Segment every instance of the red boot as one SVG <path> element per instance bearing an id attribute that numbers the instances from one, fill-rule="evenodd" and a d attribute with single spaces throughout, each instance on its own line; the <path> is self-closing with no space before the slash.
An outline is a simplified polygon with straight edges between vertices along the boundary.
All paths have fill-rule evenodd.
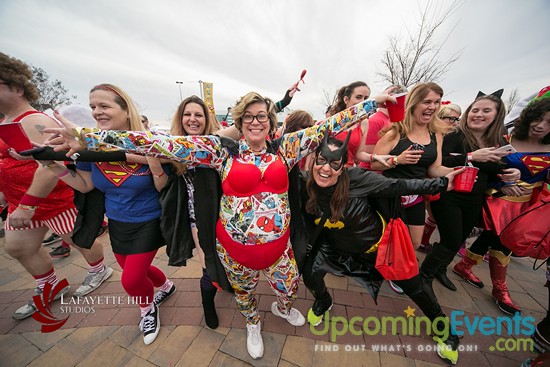
<path id="1" fill-rule="evenodd" d="M 483 282 L 477 277 L 473 274 L 472 269 L 473 266 L 479 264 L 482 260 L 482 256 L 474 253 L 467 249 L 465 251 L 465 256 L 463 256 L 460 262 L 456 264 L 453 268 L 453 272 L 465 279 L 469 283 L 478 288 L 483 288 L 484 286 Z"/>
<path id="2" fill-rule="evenodd" d="M 505 255 L 500 251 L 489 250 L 489 260 L 490 274 L 493 286 L 492 295 L 498 306 L 505 313 L 514 315 L 516 313 L 521 313 L 521 311 L 512 301 L 508 291 L 506 281 L 507 267 L 511 257 Z"/>

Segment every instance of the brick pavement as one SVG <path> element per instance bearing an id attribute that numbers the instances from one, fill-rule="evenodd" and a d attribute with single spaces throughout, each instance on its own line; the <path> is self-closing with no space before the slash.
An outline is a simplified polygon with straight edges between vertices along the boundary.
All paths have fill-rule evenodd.
<path id="1" fill-rule="evenodd" d="M 261 360 L 251 360 L 246 351 L 246 336 L 244 319 L 236 309 L 232 294 L 218 293 L 216 301 L 221 326 L 216 330 L 206 328 L 203 319 L 199 288 L 200 266 L 196 260 L 191 260 L 186 268 L 168 267 L 163 248 L 154 261 L 175 283 L 179 291 L 160 307 L 162 330 L 156 341 L 148 346 L 144 345 L 138 328 L 139 314 L 137 307 L 128 303 L 127 297 L 120 284 L 120 270 L 110 250 L 107 236 L 100 238 L 105 246 L 106 262 L 115 269 L 113 276 L 98 290 L 90 295 L 103 299 L 119 299 L 124 301 L 114 305 L 94 305 L 93 310 L 72 308 L 67 322 L 61 329 L 51 333 L 41 333 L 41 324 L 31 318 L 20 321 L 11 319 L 13 311 L 29 300 L 35 286 L 34 282 L 18 263 L 5 253 L 2 238 L 0 245 L 0 366 L 249 366 L 412 366 L 425 367 L 445 364 L 434 352 L 421 350 L 434 345 L 428 335 L 354 335 L 347 333 L 331 343 L 328 335 L 314 335 L 308 326 L 295 327 L 270 313 L 270 305 L 275 299 L 265 280 L 261 280 L 258 289 L 258 303 L 261 314 L 265 354 Z M 377 306 L 362 287 L 352 280 L 329 275 L 326 280 L 335 303 L 331 313 L 331 317 L 369 317 L 404 316 L 403 311 L 409 306 L 416 308 L 408 298 L 393 293 L 386 284 L 382 287 Z M 544 316 L 546 295 L 543 270 L 533 271 L 531 259 L 511 259 L 509 285 L 513 299 L 524 309 L 524 315 L 539 320 Z M 458 292 L 450 292 L 434 281 L 434 287 L 444 311 L 463 310 L 467 316 L 504 316 L 496 307 L 490 296 L 490 285 L 483 289 L 476 289 L 450 274 L 458 288 Z M 463 338 L 462 343 L 473 350 L 460 352 L 458 366 L 518 366 L 528 353 L 521 351 L 498 351 L 493 348 L 499 336 L 483 336 L 478 333 Z M 53 261 L 61 278 L 66 278 L 72 285 L 71 295 L 85 276 L 86 263 L 74 250 L 70 257 Z M 305 315 L 313 300 L 302 284 L 295 306 Z M 476 268 L 476 273 L 486 284 L 490 284 L 487 263 Z M 55 315 L 62 316 L 60 308 L 69 306 L 54 303 L 52 309 Z M 508 342 L 511 348 L 518 338 L 515 334 Z M 387 351 L 374 351 L 384 347 Z"/>

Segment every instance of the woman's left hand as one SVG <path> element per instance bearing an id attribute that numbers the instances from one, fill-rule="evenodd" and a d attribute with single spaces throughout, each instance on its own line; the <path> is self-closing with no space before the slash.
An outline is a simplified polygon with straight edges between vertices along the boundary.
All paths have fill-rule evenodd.
<path id="1" fill-rule="evenodd" d="M 448 173 L 445 177 L 448 178 L 448 182 L 447 191 L 450 191 L 454 189 L 454 180 L 457 175 L 463 172 L 464 172 L 465 168 L 463 167 L 457 170 L 454 170 Z"/>
<path id="2" fill-rule="evenodd" d="M 378 106 L 386 104 L 388 102 L 397 103 L 397 101 L 395 97 L 386 93 L 384 93 L 374 97 L 375 101 Z"/>
<path id="3" fill-rule="evenodd" d="M 519 197 L 524 195 L 525 194 L 525 190 L 522 188 L 516 185 L 512 185 L 514 186 L 505 186 L 501 188 L 501 192 L 505 194 L 506 196 Z"/>

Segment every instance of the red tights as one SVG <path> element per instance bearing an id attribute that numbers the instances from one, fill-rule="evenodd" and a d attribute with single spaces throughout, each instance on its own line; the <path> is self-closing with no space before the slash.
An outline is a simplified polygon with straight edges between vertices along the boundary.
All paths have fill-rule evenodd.
<path id="1" fill-rule="evenodd" d="M 141 307 L 145 307 L 153 302 L 154 291 L 154 287 L 160 287 L 166 282 L 166 275 L 158 268 L 151 265 L 157 250 L 145 253 L 126 255 L 114 254 L 118 263 L 123 270 L 121 280 L 122 285 L 129 296 L 134 297 Z"/>

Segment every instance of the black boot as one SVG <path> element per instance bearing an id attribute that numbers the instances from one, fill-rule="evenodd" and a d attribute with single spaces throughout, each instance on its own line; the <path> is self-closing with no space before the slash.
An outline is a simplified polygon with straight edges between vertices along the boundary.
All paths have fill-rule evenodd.
<path id="1" fill-rule="evenodd" d="M 219 320 L 216 312 L 214 299 L 217 292 L 217 288 L 213 285 L 206 270 L 207 269 L 203 269 L 203 276 L 200 281 L 201 294 L 203 309 L 205 317 L 205 322 L 207 326 L 211 329 L 216 329 L 219 325 Z"/>
<path id="2" fill-rule="evenodd" d="M 435 274 L 435 278 L 443 285 L 447 288 L 453 291 L 456 291 L 457 289 L 453 282 L 447 277 L 446 273 L 447 267 L 443 268 L 443 267 Z"/>
<path id="3" fill-rule="evenodd" d="M 420 269 L 420 275 L 425 283 L 431 288 L 432 284 L 434 278 L 438 279 L 445 287 L 453 291 L 457 290 L 456 286 L 452 282 L 446 275 L 447 266 L 449 265 L 456 254 L 457 253 L 440 244 L 434 246 L 430 253 L 426 257 L 423 262 Z"/>
<path id="4" fill-rule="evenodd" d="M 458 346 L 460 342 L 458 336 L 454 335 L 448 326 L 448 319 L 442 311 L 437 299 L 431 287 L 426 284 L 422 281 L 414 279 L 417 277 L 404 281 L 396 281 L 403 288 L 405 292 L 412 300 L 432 322 L 438 321 L 442 325 L 436 325 L 435 329 L 438 331 L 449 330 L 449 334 L 445 335 L 436 333 L 434 339 L 438 345 L 437 352 L 440 357 L 456 365 L 458 358 Z"/>

